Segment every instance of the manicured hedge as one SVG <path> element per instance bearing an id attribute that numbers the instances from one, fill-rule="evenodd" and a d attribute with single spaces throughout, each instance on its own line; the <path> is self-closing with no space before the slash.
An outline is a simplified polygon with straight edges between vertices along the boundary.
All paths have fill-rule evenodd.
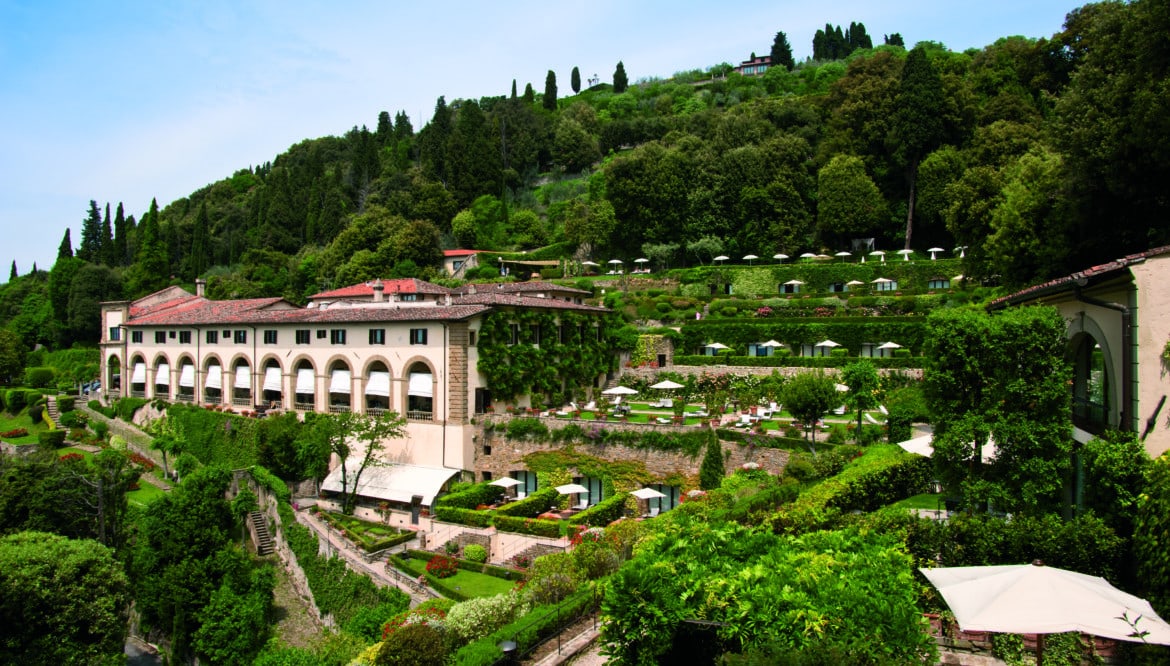
<path id="1" fill-rule="evenodd" d="M 562 535 L 562 529 L 560 521 L 556 521 L 533 518 L 524 518 L 496 515 L 493 521 L 498 530 L 508 532 L 555 538 Z"/>
<path id="2" fill-rule="evenodd" d="M 525 499 L 507 504 L 495 510 L 496 516 L 503 517 L 533 518 L 547 511 L 554 506 L 559 495 L 555 488 L 550 487 L 538 490 Z"/>
<path id="3" fill-rule="evenodd" d="M 473 509 L 450 506 L 436 505 L 434 511 L 435 517 L 440 521 L 460 524 L 477 527 L 489 527 L 492 523 L 492 514 L 486 511 L 478 511 Z"/>
<path id="4" fill-rule="evenodd" d="M 524 653 L 548 637 L 555 634 L 561 625 L 596 610 L 602 598 L 590 587 L 586 587 L 565 598 L 560 604 L 539 606 L 520 618 L 486 637 L 468 644 L 456 652 L 450 662 L 456 666 L 490 666 L 499 662 L 502 656 L 498 643 L 507 640 L 516 641 L 518 653 Z"/>
<path id="5" fill-rule="evenodd" d="M 465 570 L 481 573 L 506 580 L 515 581 L 524 578 L 524 573 L 516 570 L 484 563 L 480 563 L 458 558 L 450 558 L 455 560 L 458 567 Z M 428 551 L 411 549 L 406 551 L 406 554 L 416 559 L 428 560 L 435 554 Z"/>
<path id="6" fill-rule="evenodd" d="M 54 449 L 61 448 L 64 444 L 67 433 L 63 430 L 50 430 L 38 432 L 38 444 L 43 447 Z"/>
<path id="7" fill-rule="evenodd" d="M 72 396 L 62 396 L 58 398 L 58 408 L 61 413 L 72 411 L 75 409 L 75 404 L 76 398 Z"/>
<path id="8" fill-rule="evenodd" d="M 474 485 L 461 491 L 445 495 L 436 500 L 435 507 L 444 507 L 468 509 L 474 509 L 481 505 L 493 504 L 505 494 L 502 487 L 493 485 L 486 481 Z"/>
<path id="9" fill-rule="evenodd" d="M 288 503 L 291 499 L 291 492 L 285 482 L 264 467 L 259 465 L 255 465 L 250 469 L 253 478 L 259 485 L 267 489 L 275 495 L 280 502 Z"/>
<path id="10" fill-rule="evenodd" d="M 876 469 L 862 476 L 851 480 L 826 502 L 826 506 L 838 508 L 844 511 L 859 510 L 865 512 L 873 511 L 894 502 L 929 491 L 934 477 L 934 468 L 930 458 L 915 456 L 892 466 Z"/>
<path id="11" fill-rule="evenodd" d="M 116 416 L 120 419 L 128 422 L 132 421 L 134 413 L 140 408 L 150 402 L 143 398 L 125 397 L 118 400 L 114 406 Z"/>
<path id="12" fill-rule="evenodd" d="M 712 366 L 719 365 L 749 367 L 809 367 L 813 368 L 842 367 L 858 360 L 857 356 L 815 357 L 778 356 L 765 357 L 737 356 L 674 355 L 673 359 L 674 365 L 689 366 Z M 925 363 L 925 357 L 890 358 L 869 358 L 875 367 L 894 369 L 923 368 Z"/>
<path id="13" fill-rule="evenodd" d="M 624 492 L 615 494 L 582 512 L 573 515 L 568 521 L 571 525 L 587 525 L 595 527 L 603 527 L 623 517 L 625 513 L 626 501 L 630 494 Z"/>

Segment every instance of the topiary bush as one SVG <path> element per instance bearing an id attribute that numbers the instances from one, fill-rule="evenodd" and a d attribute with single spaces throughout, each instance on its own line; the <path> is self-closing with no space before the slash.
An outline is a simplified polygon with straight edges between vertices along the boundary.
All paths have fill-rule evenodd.
<path id="1" fill-rule="evenodd" d="M 470 544 L 464 547 L 463 558 L 468 561 L 476 563 L 483 563 L 487 561 L 487 550 L 482 545 L 476 544 Z"/>
<path id="2" fill-rule="evenodd" d="M 36 388 L 46 388 L 53 384 L 55 373 L 54 369 L 50 367 L 31 367 L 26 369 L 25 374 L 25 383 L 29 386 Z"/>
<path id="3" fill-rule="evenodd" d="M 375 661 L 376 666 L 444 666 L 448 653 L 442 630 L 427 624 L 408 624 L 394 632 L 383 642 Z"/>
<path id="4" fill-rule="evenodd" d="M 51 430 L 38 433 L 38 443 L 41 447 L 55 450 L 63 446 L 66 438 L 66 432 L 63 430 Z"/>
<path id="5" fill-rule="evenodd" d="M 75 397 L 71 396 L 62 396 L 58 398 L 58 408 L 61 413 L 72 411 L 75 409 Z"/>

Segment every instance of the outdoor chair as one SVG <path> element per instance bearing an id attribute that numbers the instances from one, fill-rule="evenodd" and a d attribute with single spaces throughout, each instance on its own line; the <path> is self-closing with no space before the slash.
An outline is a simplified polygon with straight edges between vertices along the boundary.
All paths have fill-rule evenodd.
<path id="1" fill-rule="evenodd" d="M 582 409 L 582 411 L 596 411 L 597 406 L 595 401 L 592 400 L 586 404 Z"/>

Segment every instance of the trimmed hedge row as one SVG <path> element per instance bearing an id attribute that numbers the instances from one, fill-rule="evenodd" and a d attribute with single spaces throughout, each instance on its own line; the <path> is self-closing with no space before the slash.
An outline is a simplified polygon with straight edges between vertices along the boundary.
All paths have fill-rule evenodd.
<path id="1" fill-rule="evenodd" d="M 534 518 L 527 518 L 496 515 L 493 522 L 497 529 L 507 532 L 526 534 L 537 536 L 556 538 L 562 536 L 562 527 L 560 521 L 556 521 Z"/>
<path id="2" fill-rule="evenodd" d="M 865 512 L 870 512 L 894 502 L 929 491 L 934 477 L 934 468 L 931 458 L 916 456 L 895 465 L 876 470 L 850 481 L 838 492 L 826 502 L 826 506 L 834 507 L 844 511 L 859 510 Z"/>
<path id="3" fill-rule="evenodd" d="M 560 604 L 539 606 L 524 616 L 498 630 L 490 635 L 460 648 L 449 662 L 457 666 L 491 666 L 501 659 L 499 643 L 506 640 L 514 641 L 517 645 L 517 653 L 522 654 L 548 637 L 555 634 L 562 624 L 596 610 L 602 598 L 590 587 L 586 587 L 565 598 Z"/>
<path id="4" fill-rule="evenodd" d="M 626 499 L 630 497 L 628 493 L 623 492 L 615 494 L 582 512 L 573 515 L 568 521 L 570 525 L 588 525 L 592 527 L 603 527 L 623 517 L 625 512 Z"/>
<path id="5" fill-rule="evenodd" d="M 479 563 L 452 557 L 455 561 L 458 568 L 491 576 L 511 581 L 516 581 L 524 578 L 524 573 L 516 570 L 484 563 Z M 416 559 L 428 560 L 435 554 L 428 551 L 410 549 L 405 553 Z"/>
<path id="6" fill-rule="evenodd" d="M 63 430 L 46 430 L 38 433 L 38 443 L 41 447 L 54 449 L 61 448 L 64 444 L 67 433 Z"/>
<path id="7" fill-rule="evenodd" d="M 468 509 L 474 509 L 481 505 L 493 504 L 503 496 L 505 490 L 501 487 L 493 485 L 486 481 L 474 485 L 461 491 L 445 495 L 436 500 L 435 505 L 436 509 L 440 507 L 446 507 Z"/>
<path id="8" fill-rule="evenodd" d="M 507 517 L 534 518 L 547 511 L 554 506 L 559 495 L 555 488 L 551 487 L 538 490 L 530 495 L 526 499 L 510 503 L 495 510 L 496 517 Z"/>
<path id="9" fill-rule="evenodd" d="M 674 365 L 691 366 L 712 366 L 719 365 L 749 367 L 809 367 L 813 368 L 842 367 L 858 360 L 857 356 L 808 357 L 782 356 L 761 357 L 751 356 L 717 356 L 695 355 L 674 355 L 673 359 Z M 924 367 L 925 357 L 888 358 L 869 358 L 875 367 L 893 369 L 920 368 Z"/>
<path id="10" fill-rule="evenodd" d="M 485 511 L 480 511 L 470 508 L 436 505 L 434 509 L 435 518 L 441 521 L 477 527 L 488 527 L 492 525 L 492 514 Z"/>

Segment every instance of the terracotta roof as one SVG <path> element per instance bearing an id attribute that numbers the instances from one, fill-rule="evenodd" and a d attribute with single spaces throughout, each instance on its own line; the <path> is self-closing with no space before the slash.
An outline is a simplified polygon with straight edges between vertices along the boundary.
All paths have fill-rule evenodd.
<path id="1" fill-rule="evenodd" d="M 522 282 L 500 283 L 478 283 L 463 285 L 458 291 L 466 295 L 473 287 L 477 293 L 510 293 L 555 292 L 577 294 L 585 296 L 591 296 L 593 292 L 543 281 L 526 281 Z"/>
<path id="2" fill-rule="evenodd" d="M 482 250 L 456 249 L 443 250 L 443 252 L 445 257 L 453 257 L 468 256 L 480 253 L 487 252 Z"/>
<path id="3" fill-rule="evenodd" d="M 993 310 L 1039 298 L 1054 293 L 1066 291 L 1075 286 L 1083 286 L 1085 281 L 1101 281 L 1128 270 L 1131 265 L 1143 262 L 1148 258 L 1164 254 L 1170 253 L 1170 245 L 1134 254 L 1080 271 L 1033 286 L 995 300 L 988 305 L 988 309 Z"/>
<path id="4" fill-rule="evenodd" d="M 278 297 L 221 301 L 214 301 L 201 297 L 192 297 L 170 302 L 144 312 L 135 313 L 132 307 L 128 326 L 167 325 L 188 325 L 236 323 L 254 320 L 259 317 L 276 315 L 300 310 L 294 304 Z"/>
<path id="5" fill-rule="evenodd" d="M 454 293 L 450 289 L 414 278 L 395 279 L 383 280 L 383 294 L 397 293 L 442 294 Z M 310 296 L 310 300 L 317 300 L 367 297 L 372 299 L 374 282 L 365 282 L 315 294 Z"/>

